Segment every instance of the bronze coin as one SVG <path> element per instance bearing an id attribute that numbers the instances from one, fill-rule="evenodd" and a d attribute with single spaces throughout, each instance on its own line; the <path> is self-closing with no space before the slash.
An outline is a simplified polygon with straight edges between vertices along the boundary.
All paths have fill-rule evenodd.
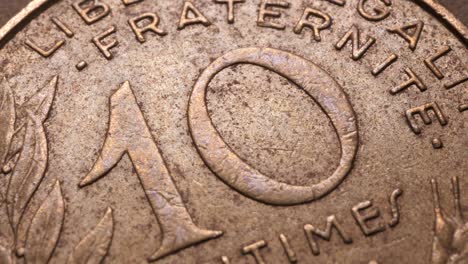
<path id="1" fill-rule="evenodd" d="M 468 263 L 468 166 L 468 28 L 436 1 L 348 0 L 191 0 L 158 1 L 142 0 L 34 0 L 0 30 L 0 263 L 367 263 Z"/>

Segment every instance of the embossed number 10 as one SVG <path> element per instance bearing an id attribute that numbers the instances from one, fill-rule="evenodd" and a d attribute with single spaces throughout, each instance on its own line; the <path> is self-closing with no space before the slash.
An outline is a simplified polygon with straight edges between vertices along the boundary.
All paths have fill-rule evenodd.
<path id="1" fill-rule="evenodd" d="M 336 81 L 323 70 L 311 62 L 287 52 L 266 48 L 248 48 L 233 51 L 216 60 L 202 73 L 194 87 L 189 104 L 188 121 L 192 137 L 199 153 L 207 166 L 227 184 L 250 198 L 273 205 L 293 205 L 312 201 L 326 195 L 338 186 L 350 171 L 357 152 L 358 140 L 357 126 L 354 112 L 346 95 Z M 296 84 L 318 103 L 332 122 L 341 144 L 341 159 L 338 167 L 332 175 L 325 180 L 312 186 L 295 186 L 278 182 L 262 174 L 239 158 L 223 140 L 214 127 L 206 109 L 206 90 L 213 77 L 227 67 L 243 63 L 264 67 L 285 77 Z M 110 99 L 110 121 L 106 139 L 100 155 L 93 168 L 80 184 L 81 187 L 88 185 L 105 175 L 117 164 L 124 154 L 128 154 L 134 166 L 160 225 L 162 234 L 162 245 L 148 260 L 154 261 L 191 245 L 221 236 L 222 232 L 202 229 L 196 226 L 184 205 L 134 96 L 129 83 L 125 82 L 119 90 Z"/>

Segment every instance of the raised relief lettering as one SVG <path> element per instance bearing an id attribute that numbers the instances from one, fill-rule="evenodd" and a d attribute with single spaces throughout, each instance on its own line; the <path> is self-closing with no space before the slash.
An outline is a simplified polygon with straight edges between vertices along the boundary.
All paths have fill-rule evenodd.
<path id="1" fill-rule="evenodd" d="M 260 7 L 257 23 L 258 26 L 263 27 L 267 27 L 282 30 L 286 28 L 286 26 L 282 24 L 272 21 L 273 18 L 279 18 L 282 16 L 281 12 L 270 8 L 282 8 L 284 9 L 289 8 L 290 4 L 288 2 L 280 0 L 262 0 Z"/>
<path id="2" fill-rule="evenodd" d="M 446 211 L 441 208 L 437 180 L 431 180 L 433 196 L 434 210 L 434 231 L 432 245 L 432 252 L 431 259 L 433 264 L 446 263 L 468 263 L 468 241 L 467 237 L 468 223 L 463 214 L 460 198 L 460 186 L 458 177 L 452 177 L 452 188 L 454 211 L 453 215 L 448 215 Z"/>
<path id="3" fill-rule="evenodd" d="M 222 263 L 225 264 L 230 264 L 230 261 L 228 257 L 226 256 L 222 256 L 221 259 Z"/>
<path id="4" fill-rule="evenodd" d="M 352 208 L 352 213 L 356 221 L 364 235 L 369 236 L 376 234 L 385 230 L 385 226 L 379 222 L 374 224 L 373 226 L 369 226 L 367 222 L 378 219 L 380 216 L 380 211 L 376 208 L 374 208 L 371 201 L 366 201 L 361 203 L 360 203 Z M 367 215 L 362 213 L 367 209 Z"/>
<path id="5" fill-rule="evenodd" d="M 142 0 L 122 0 L 122 1 L 126 6 L 138 3 L 144 1 Z"/>
<path id="6" fill-rule="evenodd" d="M 259 48 L 255 47 L 235 50 L 224 55 L 213 62 L 200 76 L 193 89 L 189 104 L 188 117 L 190 131 L 196 147 L 206 165 L 220 178 L 230 186 L 248 197 L 265 203 L 279 205 L 291 205 L 314 201 L 334 190 L 343 180 L 351 170 L 356 154 L 359 141 L 355 114 L 352 107 L 343 90 L 329 74 L 311 62 L 287 52 L 269 48 Z M 207 87 L 212 79 L 221 71 L 231 66 L 239 63 L 250 64 L 266 68 L 287 78 L 303 90 L 321 106 L 334 126 L 341 144 L 341 160 L 333 174 L 325 180 L 310 186 L 297 186 L 279 182 L 268 177 L 244 161 L 234 153 L 217 131 L 213 124 L 207 109 L 206 100 Z"/>
<path id="7" fill-rule="evenodd" d="M 140 43 L 142 43 L 146 42 L 146 38 L 144 34 L 148 32 L 152 32 L 160 36 L 164 36 L 168 33 L 158 27 L 159 25 L 160 20 L 157 14 L 153 13 L 145 13 L 129 20 L 128 22 L 137 39 Z M 145 22 L 146 21 L 145 25 L 140 24 L 141 22 Z"/>
<path id="8" fill-rule="evenodd" d="M 339 235 L 344 244 L 350 244 L 354 242 L 347 232 L 346 227 L 343 227 L 334 215 L 327 217 L 327 222 L 325 228 L 321 230 L 310 224 L 304 224 L 304 230 L 305 237 L 313 255 L 318 256 L 321 252 L 318 239 L 322 239 L 326 241 L 331 241 L 334 232 Z M 370 236 L 390 229 L 386 229 L 386 225 L 381 218 L 378 223 L 377 221 L 380 216 L 378 209 L 373 207 L 372 202 L 366 201 L 352 208 L 351 213 L 355 220 L 356 224 L 362 231 L 365 236 Z M 400 211 L 399 200 L 403 193 L 402 189 L 395 189 L 389 196 L 389 200 L 391 212 L 391 218 L 388 222 L 389 227 L 394 228 L 400 223 Z M 271 251 L 283 250 L 287 258 L 289 263 L 297 263 L 299 259 L 287 236 L 280 232 L 279 237 L 281 248 L 273 248 Z M 257 261 L 264 261 L 260 254 L 260 250 L 267 242 L 262 240 L 251 245 L 244 249 L 244 254 L 248 252 L 253 255 Z M 223 256 L 220 260 L 224 263 L 230 263 L 228 256 Z M 280 261 L 278 259 L 275 263 Z"/>
<path id="9" fill-rule="evenodd" d="M 109 15 L 111 10 L 109 6 L 101 1 L 97 0 L 81 0 L 72 4 L 72 5 L 75 10 L 82 18 L 88 25 L 94 24 L 95 23 Z"/>
<path id="10" fill-rule="evenodd" d="M 404 192 L 400 189 L 397 189 L 393 191 L 389 199 L 390 204 L 391 206 L 392 218 L 389 224 L 390 227 L 395 227 L 399 224 L 400 218 L 400 211 L 398 203 L 398 199 L 403 193 Z"/>
<path id="11" fill-rule="evenodd" d="M 349 244 L 353 242 L 350 236 L 346 234 L 334 215 L 327 217 L 327 223 L 326 227 L 324 231 L 320 230 L 309 224 L 304 226 L 304 230 L 313 254 L 317 256 L 320 254 L 320 249 L 318 244 L 315 238 L 317 236 L 330 242 L 333 227 L 337 231 L 340 236 L 345 244 Z"/>
<path id="12" fill-rule="evenodd" d="M 294 29 L 294 33 L 301 34 L 304 28 L 310 28 L 312 31 L 314 40 L 320 42 L 321 38 L 320 31 L 321 31 L 330 27 L 332 23 L 331 17 L 327 14 L 318 10 L 310 8 L 306 8 L 300 20 L 297 24 Z M 321 23 L 317 24 L 309 19 L 312 17 L 317 17 L 321 19 Z"/>
<path id="13" fill-rule="evenodd" d="M 115 39 L 113 39 L 109 41 L 104 42 L 107 38 L 116 33 L 116 28 L 117 27 L 113 26 L 108 29 L 94 38 L 93 37 L 93 42 L 96 46 L 101 52 L 104 56 L 105 58 L 109 60 L 113 58 L 113 54 L 109 51 L 118 45 L 118 41 Z"/>
<path id="14" fill-rule="evenodd" d="M 395 62 L 398 60 L 398 56 L 396 54 L 392 54 L 386 58 L 383 62 L 375 67 L 371 72 L 374 76 L 377 76 L 384 71 Z"/>
<path id="15" fill-rule="evenodd" d="M 465 76 L 457 80 L 450 83 L 443 84 L 445 85 L 443 86 L 447 89 L 451 89 L 455 87 L 468 81 L 468 75 Z"/>
<path id="16" fill-rule="evenodd" d="M 187 0 L 184 4 L 178 27 L 179 31 L 190 25 L 199 24 L 203 24 L 201 25 L 207 26 L 211 25 L 211 22 L 202 14 L 200 10 L 196 8 L 192 2 L 188 1 Z"/>
<path id="17" fill-rule="evenodd" d="M 59 19 L 56 17 L 52 17 L 51 20 L 61 31 L 65 33 L 65 34 L 68 38 L 72 38 L 74 36 L 74 32 L 70 29 L 68 25 L 67 25 Z"/>
<path id="18" fill-rule="evenodd" d="M 405 71 L 406 75 L 410 78 L 409 79 L 398 86 L 391 89 L 390 92 L 393 96 L 405 90 L 414 85 L 418 88 L 420 92 L 423 92 L 427 90 L 427 87 L 423 82 L 418 76 L 417 74 L 413 72 L 410 68 L 406 68 Z"/>
<path id="19" fill-rule="evenodd" d="M 262 255 L 260 251 L 260 249 L 267 247 L 267 243 L 263 240 L 261 240 L 243 248 L 242 251 L 243 254 L 251 254 L 255 259 L 257 264 L 266 264 L 265 260 L 264 260 Z"/>
<path id="20" fill-rule="evenodd" d="M 468 111 L 468 104 L 463 104 L 459 106 L 459 111 L 461 112 Z"/>
<path id="21" fill-rule="evenodd" d="M 87 62 L 83 61 L 80 61 L 77 65 L 76 63 L 76 68 L 78 71 L 82 71 L 83 70 L 88 66 Z"/>
<path id="22" fill-rule="evenodd" d="M 434 149 L 439 149 L 443 148 L 443 143 L 441 139 L 439 138 L 433 138 L 431 142 Z"/>
<path id="23" fill-rule="evenodd" d="M 280 234 L 279 237 L 281 244 L 287 256 L 290 263 L 297 263 L 297 256 L 293 249 L 292 248 L 287 237 L 283 234 Z"/>
<path id="24" fill-rule="evenodd" d="M 128 82 L 126 82 L 110 99 L 110 120 L 105 142 L 97 160 L 89 174 L 80 182 L 80 188 L 89 185 L 109 173 L 125 154 L 129 156 L 149 202 L 160 224 L 162 236 L 162 242 L 160 247 L 148 260 L 153 261 L 200 242 L 221 236 L 222 232 L 201 229 L 195 225 L 180 196 L 150 131 Z"/>
<path id="25" fill-rule="evenodd" d="M 444 75 L 440 70 L 435 64 L 436 61 L 442 57 L 448 54 L 452 49 L 448 46 L 443 49 L 424 61 L 425 64 L 430 70 L 439 80 L 444 78 Z"/>
<path id="26" fill-rule="evenodd" d="M 409 46 L 410 49 L 414 51 L 416 48 L 420 38 L 424 25 L 425 24 L 421 21 L 417 21 L 417 22 L 397 28 L 387 30 L 391 33 L 394 33 L 398 35 L 408 42 Z"/>
<path id="27" fill-rule="evenodd" d="M 222 4 L 226 4 L 227 6 L 227 10 L 228 16 L 227 20 L 229 24 L 233 24 L 235 20 L 235 11 L 234 13 L 235 6 L 236 4 L 245 3 L 245 0 L 214 0 L 215 3 Z"/>
<path id="28" fill-rule="evenodd" d="M 46 49 L 39 47 L 36 43 L 29 39 L 28 38 L 25 42 L 25 45 L 32 49 L 42 56 L 42 57 L 47 58 L 51 56 L 60 48 L 65 44 L 65 40 L 60 40 L 56 42 L 55 43 L 52 47 Z"/>
<path id="29" fill-rule="evenodd" d="M 359 0 L 358 6 L 357 9 L 359 14 L 364 18 L 370 21 L 378 21 L 382 20 L 386 18 L 390 15 L 390 10 L 388 7 L 392 5 L 392 4 L 391 0 L 374 0 L 374 2 L 380 2 L 384 4 L 383 7 L 377 5 L 377 6 L 373 7 L 373 13 L 367 11 L 365 7 L 365 4 L 369 1 L 367 0 Z"/>
<path id="30" fill-rule="evenodd" d="M 354 60 L 358 60 L 362 58 L 366 52 L 375 42 L 375 38 L 369 36 L 367 40 L 362 44 L 361 45 L 360 38 L 360 34 L 359 29 L 354 24 L 351 29 L 335 44 L 335 49 L 340 50 L 350 41 L 351 41 L 352 49 L 352 59 Z"/>
<path id="31" fill-rule="evenodd" d="M 346 1 L 344 0 L 325 0 L 336 5 L 340 6 L 344 6 L 346 3 Z"/>
<path id="32" fill-rule="evenodd" d="M 418 124 L 415 116 L 419 116 L 426 125 L 432 124 L 433 120 L 429 115 L 429 111 L 433 112 L 439 123 L 443 126 L 447 125 L 448 123 L 447 119 L 439 106 L 436 102 L 425 104 L 424 105 L 410 109 L 406 111 L 406 115 L 407 121 L 412 131 L 416 134 L 421 134 L 422 130 Z"/>

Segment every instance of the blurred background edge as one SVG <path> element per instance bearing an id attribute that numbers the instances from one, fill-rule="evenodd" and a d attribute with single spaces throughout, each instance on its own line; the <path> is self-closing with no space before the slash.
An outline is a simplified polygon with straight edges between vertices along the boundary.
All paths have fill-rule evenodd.
<path id="1" fill-rule="evenodd" d="M 32 0 L 0 0 L 0 27 L 4 25 L 8 20 L 18 12 Z M 448 8 L 458 19 L 466 25 L 468 25 L 468 0 L 439 0 L 442 4 Z"/>

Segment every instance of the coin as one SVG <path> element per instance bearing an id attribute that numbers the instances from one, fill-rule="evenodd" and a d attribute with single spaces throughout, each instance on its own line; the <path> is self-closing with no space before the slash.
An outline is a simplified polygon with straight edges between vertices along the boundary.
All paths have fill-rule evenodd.
<path id="1" fill-rule="evenodd" d="M 467 28 L 436 2 L 341 0 L 305 1 L 265 0 L 166 1 L 130 0 L 35 0 L 0 30 L 0 104 L 0 155 L 1 165 L 0 263 L 452 263 L 468 262 L 467 207 L 468 136 L 466 132 L 468 113 Z"/>

